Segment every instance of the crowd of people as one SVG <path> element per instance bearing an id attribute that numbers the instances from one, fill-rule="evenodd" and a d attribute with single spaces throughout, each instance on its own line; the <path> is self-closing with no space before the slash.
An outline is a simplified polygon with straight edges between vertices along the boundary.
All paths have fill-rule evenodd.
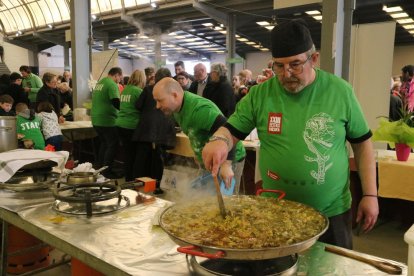
<path id="1" fill-rule="evenodd" d="M 44 149 L 48 145 L 53 146 L 53 150 L 61 150 L 62 146 L 63 136 L 58 124 L 68 120 L 72 120 L 72 113 L 73 103 L 71 87 L 72 83 L 70 71 L 63 72 L 62 76 L 58 76 L 52 73 L 45 72 L 42 79 L 37 75 L 32 73 L 29 66 L 24 65 L 19 68 L 20 73 L 16 72 L 10 74 L 3 74 L 0 78 L 0 116 L 16 116 L 18 137 L 20 146 L 25 148 Z"/>
<path id="2" fill-rule="evenodd" d="M 391 81 L 390 97 L 389 118 L 392 121 L 396 121 L 402 118 L 402 109 L 412 112 L 414 111 L 414 65 L 405 65 L 401 70 L 401 76 L 392 78 Z"/>
<path id="3" fill-rule="evenodd" d="M 349 168 L 346 141 L 351 144 L 361 181 L 363 195 L 358 207 L 356 221 L 361 222 L 363 231 L 370 231 L 376 222 L 379 210 L 378 205 L 374 153 L 371 138 L 372 134 L 351 86 L 341 78 L 317 68 L 319 56 L 305 23 L 299 19 L 277 24 L 271 33 L 272 49 L 272 59 L 254 81 L 250 70 L 244 69 L 230 81 L 227 77 L 227 67 L 221 63 L 211 63 L 209 74 L 204 63 L 195 64 L 193 75 L 186 72 L 183 61 L 174 63 L 175 77 L 168 68 L 135 70 L 122 86 L 124 79 L 122 69 L 118 67 L 111 68 L 107 76 L 97 83 L 92 93 L 91 120 L 101 143 L 96 166 L 109 166 L 103 173 L 106 178 L 118 178 L 122 176 L 114 169 L 114 160 L 121 143 L 125 154 L 124 171 L 126 181 L 145 176 L 157 179 L 155 195 L 163 193 L 160 186 L 163 173 L 164 154 L 166 150 L 175 146 L 175 127 L 179 126 L 188 137 L 202 176 L 192 184 L 195 188 L 212 186 L 212 178 L 219 177 L 228 188 L 234 178 L 237 182 L 234 194 L 238 193 L 246 153 L 241 141 L 256 128 L 261 143 L 259 167 L 265 189 L 286 190 L 286 198 L 307 204 L 317 209 L 329 218 L 329 229 L 320 237 L 321 241 L 352 249 L 351 219 L 351 194 L 349 188 Z M 33 137 L 42 133 L 47 143 L 52 143 L 59 147 L 61 133 L 51 131 L 63 118 L 61 113 L 63 96 L 57 92 L 58 77 L 49 73 L 44 74 L 43 83 L 25 67 L 21 66 L 21 77 L 15 72 L 9 87 L 20 91 L 25 98 L 17 103 L 18 96 L 0 98 L 2 111 L 7 113 L 16 110 L 21 134 L 28 125 L 38 129 Z M 413 66 L 407 68 L 408 76 L 403 78 L 400 90 L 412 91 Z M 35 148 L 45 146 L 38 138 L 33 138 Z M 29 107 L 34 104 L 37 109 L 35 115 Z M 21 90 L 16 87 L 22 79 Z M 206 174 L 210 179 L 206 185 Z M 69 87 L 71 83 L 64 78 Z"/>

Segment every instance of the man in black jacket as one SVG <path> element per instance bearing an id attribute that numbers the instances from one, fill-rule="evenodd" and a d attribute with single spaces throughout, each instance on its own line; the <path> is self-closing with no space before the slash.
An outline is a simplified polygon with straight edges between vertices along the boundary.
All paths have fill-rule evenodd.
<path id="1" fill-rule="evenodd" d="M 225 65 L 221 63 L 211 63 L 210 77 L 211 85 L 207 85 L 202 96 L 214 102 L 227 119 L 235 110 L 236 102 L 232 86 L 226 77 L 227 69 Z"/>
<path id="2" fill-rule="evenodd" d="M 28 105 L 29 105 L 29 101 L 27 95 L 21 85 L 22 81 L 22 77 L 19 73 L 15 72 L 12 72 L 10 76 L 10 84 L 8 88 L 6 90 L 6 94 L 10 95 L 13 99 L 14 101 L 13 105 L 12 110 L 15 111 L 15 108 L 18 103 L 24 103 Z"/>

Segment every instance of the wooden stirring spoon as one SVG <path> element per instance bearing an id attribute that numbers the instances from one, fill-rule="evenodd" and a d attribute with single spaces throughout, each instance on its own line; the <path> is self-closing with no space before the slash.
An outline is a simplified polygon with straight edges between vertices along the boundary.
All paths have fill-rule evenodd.
<path id="1" fill-rule="evenodd" d="M 214 178 L 213 176 L 215 187 L 216 187 L 216 191 L 219 207 L 221 215 L 223 218 L 223 219 L 225 218 L 227 213 L 226 212 L 223 199 L 220 188 L 220 184 L 219 184 L 217 176 L 215 176 Z"/>
<path id="2" fill-rule="evenodd" d="M 325 246 L 325 251 L 326 251 L 347 257 L 366 263 L 371 265 L 384 272 L 394 275 L 401 275 L 402 273 L 402 269 L 400 266 L 393 264 L 389 262 L 376 260 L 367 257 L 361 256 L 356 254 L 337 247 L 327 246 Z"/>

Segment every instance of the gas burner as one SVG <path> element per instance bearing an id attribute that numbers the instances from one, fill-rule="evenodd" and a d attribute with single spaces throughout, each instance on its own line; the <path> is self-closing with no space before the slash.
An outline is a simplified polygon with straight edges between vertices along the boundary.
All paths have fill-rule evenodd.
<path id="1" fill-rule="evenodd" d="M 210 259 L 198 262 L 195 256 L 191 256 L 189 263 L 196 274 L 197 275 L 220 275 L 224 276 L 229 275 L 244 275 L 259 276 L 282 275 L 286 276 L 291 275 L 296 275 L 297 269 L 298 254 L 271 259 L 259 260 L 238 260 L 216 259 Z"/>
<path id="2" fill-rule="evenodd" d="M 116 182 L 108 181 L 109 182 L 97 183 L 86 183 L 59 187 L 53 190 L 53 194 L 56 200 L 53 205 L 53 207 L 56 211 L 68 214 L 77 215 L 85 215 L 90 218 L 92 214 L 97 215 L 104 214 L 123 209 L 129 206 L 130 204 L 129 198 L 121 195 L 121 187 Z"/>

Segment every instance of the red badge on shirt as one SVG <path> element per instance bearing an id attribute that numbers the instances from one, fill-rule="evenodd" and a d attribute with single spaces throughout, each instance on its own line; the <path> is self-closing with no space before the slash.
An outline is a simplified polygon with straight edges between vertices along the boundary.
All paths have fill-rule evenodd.
<path id="1" fill-rule="evenodd" d="M 282 122 L 282 113 L 274 113 L 270 112 L 268 118 L 268 133 L 273 134 L 281 134 Z"/>
<path id="2" fill-rule="evenodd" d="M 274 180 L 279 180 L 280 178 L 278 174 L 269 170 L 267 172 L 267 176 Z"/>

